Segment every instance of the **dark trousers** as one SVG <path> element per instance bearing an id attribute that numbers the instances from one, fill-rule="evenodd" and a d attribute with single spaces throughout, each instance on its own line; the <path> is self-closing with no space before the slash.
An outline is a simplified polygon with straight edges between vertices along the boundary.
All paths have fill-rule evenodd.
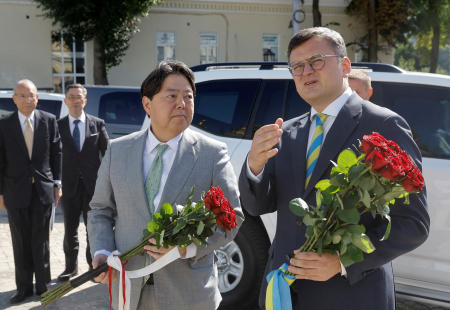
<path id="1" fill-rule="evenodd" d="M 77 265 L 79 248 L 78 231 L 81 213 L 86 227 L 87 223 L 87 212 L 90 210 L 89 203 L 92 197 L 86 190 L 81 178 L 78 183 L 77 189 L 73 197 L 66 197 L 64 194 L 64 189 L 63 187 L 62 208 L 64 216 L 64 226 L 65 230 L 63 247 L 65 255 L 66 265 L 66 269 L 74 270 Z M 87 237 L 86 259 L 90 267 L 92 267 L 92 258 L 90 253 L 89 240 Z M 87 228 L 86 230 L 86 237 L 87 235 Z"/>
<path id="2" fill-rule="evenodd" d="M 49 222 L 51 214 L 51 205 L 43 205 L 40 200 L 34 185 L 33 187 L 31 204 L 25 208 L 8 208 L 8 219 L 11 233 L 14 257 L 16 285 L 18 290 L 29 291 L 33 289 L 33 272 L 36 280 L 36 286 L 39 290 L 43 290 L 51 279 L 50 271 L 49 252 Z"/>

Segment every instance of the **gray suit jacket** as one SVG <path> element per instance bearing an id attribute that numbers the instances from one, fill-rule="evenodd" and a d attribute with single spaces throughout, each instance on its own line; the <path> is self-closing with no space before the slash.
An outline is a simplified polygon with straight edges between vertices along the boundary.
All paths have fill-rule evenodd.
<path id="1" fill-rule="evenodd" d="M 144 188 L 142 170 L 142 159 L 148 130 L 136 132 L 111 141 L 100 167 L 94 195 L 90 205 L 92 210 L 88 214 L 88 231 L 92 255 L 100 249 L 125 251 L 141 241 L 142 233 L 151 217 Z M 186 128 L 181 141 L 161 197 L 160 206 L 165 202 L 173 204 L 184 204 L 192 186 L 196 186 L 193 201 L 199 201 L 202 193 L 207 191 L 212 186 L 220 186 L 237 213 L 238 226 L 243 222 L 243 215 L 240 206 L 237 182 L 225 145 Z M 196 256 L 188 259 L 180 259 L 154 273 L 156 301 L 150 301 L 158 306 L 155 310 L 203 309 L 208 310 L 218 308 L 221 298 L 218 288 L 217 270 L 213 250 L 231 241 L 237 232 L 236 228 L 226 235 L 218 229 L 209 239 L 207 246 L 198 247 Z M 131 309 L 136 309 L 141 293 L 142 279 L 132 279 Z M 142 255 L 129 260 L 126 269 L 133 270 L 144 267 L 145 257 Z M 113 286 L 113 306 L 117 305 L 118 281 Z"/>
<path id="2" fill-rule="evenodd" d="M 412 137 L 411 131 L 404 119 L 394 112 L 363 100 L 355 94 L 350 97 L 337 116 L 325 139 L 315 168 L 307 188 L 304 190 L 306 153 L 310 123 L 309 113 L 285 122 L 283 128 L 283 133 L 279 147 L 279 153 L 266 164 L 261 182 L 255 183 L 248 179 L 246 165 L 242 170 L 239 181 L 242 205 L 252 215 L 258 215 L 278 210 L 276 235 L 269 252 L 266 274 L 286 261 L 286 255 L 299 248 L 305 241 L 305 228 L 300 219 L 291 213 L 288 206 L 290 200 L 299 196 L 311 205 L 315 205 L 315 194 L 314 185 L 321 179 L 328 178 L 332 167 L 331 160 L 336 161 L 339 152 L 358 145 L 358 139 L 375 131 L 396 142 L 409 154 L 417 165 L 421 168 L 421 155 Z M 391 262 L 395 257 L 412 250 L 424 242 L 428 235 L 430 221 L 426 207 L 426 189 L 420 193 L 410 195 L 411 204 L 405 207 L 400 201 L 391 210 L 392 228 L 389 239 L 379 242 L 385 231 L 387 223 L 378 217 L 374 218 L 369 214 L 362 216 L 360 221 L 367 229 L 366 233 L 371 239 L 376 248 L 374 252 L 365 256 L 364 261 L 352 265 L 347 268 L 347 278 L 337 275 L 324 282 L 297 280 L 291 285 L 295 310 L 313 309 L 356 310 L 393 310 L 395 306 L 394 287 Z M 267 283 L 264 279 L 261 290 L 260 305 L 263 306 Z"/>

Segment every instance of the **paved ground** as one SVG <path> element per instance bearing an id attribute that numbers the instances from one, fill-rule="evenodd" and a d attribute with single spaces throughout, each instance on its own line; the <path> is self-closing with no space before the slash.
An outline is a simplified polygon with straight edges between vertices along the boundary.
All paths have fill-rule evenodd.
<path id="1" fill-rule="evenodd" d="M 16 289 L 14 279 L 14 265 L 9 227 L 6 213 L 0 210 L 0 309 L 16 310 L 35 309 L 41 309 L 39 296 L 35 296 L 17 305 L 9 305 L 9 299 L 14 293 Z M 107 287 L 105 285 L 88 282 L 81 287 L 77 288 L 61 299 L 48 307 L 49 310 L 63 309 L 92 310 L 109 310 Z M 52 278 L 56 279 L 59 274 L 63 271 L 65 263 L 62 247 L 63 237 L 64 232 L 62 216 L 58 210 L 54 227 L 50 235 L 51 263 Z M 411 301 L 398 299 L 397 310 L 443 310 L 446 308 L 426 305 Z M 81 224 L 79 230 L 80 245 L 79 264 L 79 272 L 82 273 L 88 270 L 88 266 L 85 259 L 84 254 L 86 245 L 84 225 Z M 49 288 L 53 287 L 59 283 L 53 280 Z"/>

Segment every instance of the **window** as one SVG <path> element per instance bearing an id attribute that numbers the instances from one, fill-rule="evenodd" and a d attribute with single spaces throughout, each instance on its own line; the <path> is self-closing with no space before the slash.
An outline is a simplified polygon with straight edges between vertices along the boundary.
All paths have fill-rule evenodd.
<path id="1" fill-rule="evenodd" d="M 145 117 L 145 112 L 142 107 L 140 93 L 138 92 L 111 92 L 100 97 L 99 112 L 99 117 L 103 119 L 107 123 L 118 124 L 141 125 Z"/>
<path id="2" fill-rule="evenodd" d="M 285 111 L 284 120 L 287 120 L 292 118 L 297 117 L 309 111 L 310 111 L 310 105 L 303 100 L 298 93 L 296 89 L 294 81 L 290 80 L 289 83 L 286 101 L 286 107 Z"/>
<path id="3" fill-rule="evenodd" d="M 269 124 L 274 123 L 276 119 L 283 116 L 282 114 L 283 104 L 285 96 L 287 84 L 287 81 L 283 80 L 270 80 L 264 82 L 258 105 L 255 120 L 253 124 L 252 133 L 252 137 L 257 129 L 265 125 Z"/>
<path id="4" fill-rule="evenodd" d="M 53 83 L 54 91 L 64 93 L 66 85 L 72 83 L 76 83 L 85 84 L 86 80 L 86 45 L 83 41 L 77 40 L 74 38 L 66 35 L 62 31 L 58 32 L 52 32 L 52 63 Z"/>
<path id="5" fill-rule="evenodd" d="M 414 139 L 425 157 L 443 158 L 450 159 L 450 111 L 449 88 L 441 87 L 427 86 L 416 84 L 390 83 L 379 82 L 371 82 L 374 89 L 374 94 L 370 101 L 386 107 L 394 111 L 406 119 L 411 128 Z"/>
<path id="6" fill-rule="evenodd" d="M 262 40 L 263 54 L 263 61 L 271 62 L 275 62 L 278 61 L 279 40 L 279 36 L 276 34 L 263 34 Z"/>
<path id="7" fill-rule="evenodd" d="M 200 33 L 200 64 L 211 63 L 217 62 L 217 34 L 215 33 Z"/>
<path id="8" fill-rule="evenodd" d="M 246 132 L 250 115 L 251 109 L 255 100 L 260 84 L 260 80 L 217 80 L 215 81 L 200 83 L 197 86 L 197 94 L 195 98 L 195 111 L 192 125 L 198 127 L 216 135 L 230 137 L 243 137 Z"/>
<path id="9" fill-rule="evenodd" d="M 157 32 L 157 61 L 159 62 L 164 60 L 168 60 L 175 59 L 175 33 L 173 32 Z"/>

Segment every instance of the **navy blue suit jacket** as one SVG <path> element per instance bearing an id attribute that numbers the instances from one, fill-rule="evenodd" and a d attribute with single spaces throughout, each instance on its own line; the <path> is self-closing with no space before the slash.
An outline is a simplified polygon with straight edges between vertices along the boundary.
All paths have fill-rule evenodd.
<path id="1" fill-rule="evenodd" d="M 242 205 L 250 214 L 255 216 L 271 212 L 278 211 L 276 235 L 269 252 L 266 274 L 279 267 L 282 263 L 287 262 L 286 255 L 299 248 L 305 241 L 305 227 L 298 218 L 292 214 L 288 208 L 289 201 L 299 196 L 312 205 L 315 200 L 314 185 L 321 179 L 328 178 L 332 167 L 331 160 L 336 161 L 338 154 L 344 149 L 360 145 L 358 139 L 375 131 L 396 142 L 409 154 L 417 165 L 421 169 L 421 155 L 417 146 L 413 140 L 409 126 L 403 118 L 390 110 L 363 100 L 354 93 L 342 108 L 325 138 L 315 169 L 307 188 L 304 190 L 306 153 L 310 124 L 310 112 L 284 123 L 283 132 L 279 146 L 279 153 L 266 164 L 261 182 L 256 183 L 249 180 L 246 166 L 243 167 L 239 181 Z M 386 241 L 380 242 L 386 227 L 386 222 L 367 213 L 362 216 L 360 223 L 365 225 L 368 234 L 377 249 L 372 254 L 366 255 L 363 262 L 353 264 L 347 268 L 347 278 L 343 277 L 339 274 L 324 282 L 318 282 L 306 280 L 296 280 L 291 287 L 296 310 L 322 309 L 345 310 L 353 309 L 378 310 L 395 309 L 394 287 L 391 261 L 398 256 L 414 249 L 424 242 L 428 236 L 429 224 L 426 202 L 426 189 L 421 192 L 410 196 L 411 204 L 406 206 L 399 204 L 391 208 L 392 228 L 390 236 Z M 264 306 L 264 297 L 267 284 L 264 279 L 261 287 L 260 306 Z"/>

